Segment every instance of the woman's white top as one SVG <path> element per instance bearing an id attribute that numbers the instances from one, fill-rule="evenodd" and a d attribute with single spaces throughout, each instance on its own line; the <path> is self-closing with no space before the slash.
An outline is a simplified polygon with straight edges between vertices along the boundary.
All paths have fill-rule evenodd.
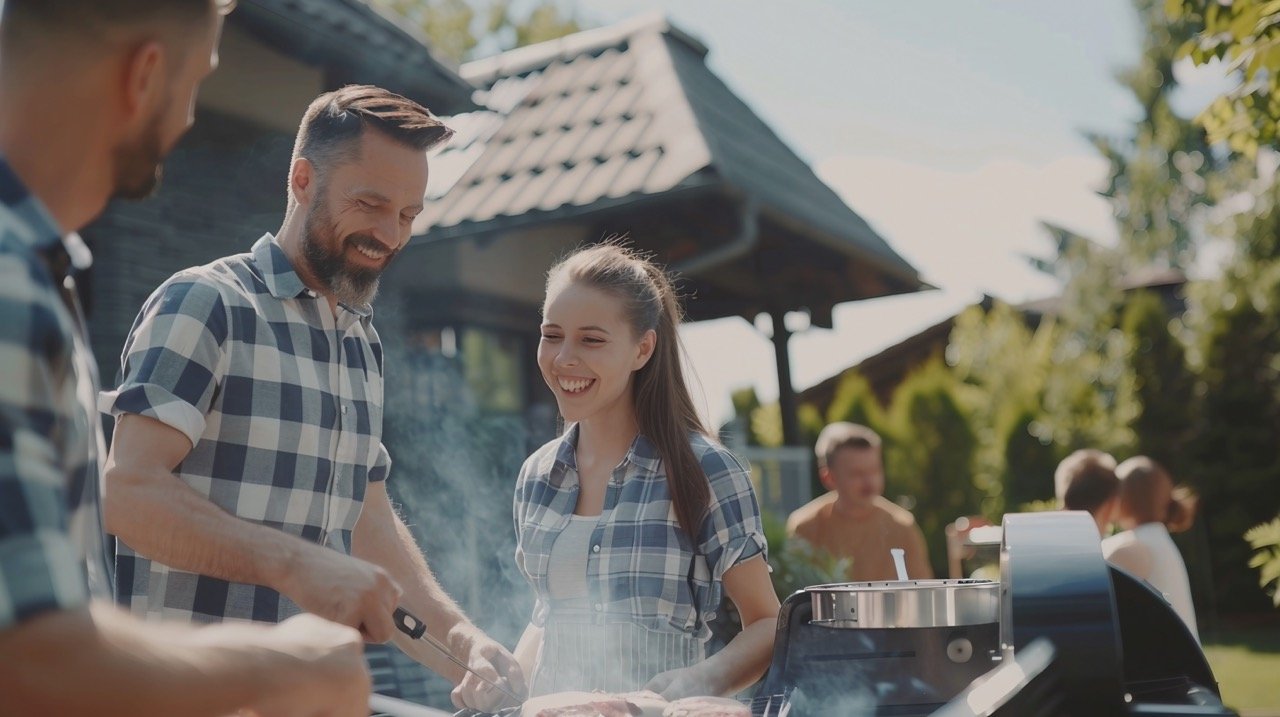
<path id="1" fill-rule="evenodd" d="M 565 528 L 556 538 L 551 549 L 548 566 L 548 585 L 551 598 L 558 600 L 580 598 L 585 601 L 588 596 L 587 569 L 592 533 L 601 516 L 582 516 L 574 514 Z"/>
<path id="2" fill-rule="evenodd" d="M 1145 580 L 1165 596 L 1178 615 L 1182 618 L 1195 638 L 1199 640 L 1196 618 L 1185 564 L 1167 529 L 1163 524 L 1152 522 L 1117 534 L 1102 541 L 1103 556 L 1110 562 Z"/>

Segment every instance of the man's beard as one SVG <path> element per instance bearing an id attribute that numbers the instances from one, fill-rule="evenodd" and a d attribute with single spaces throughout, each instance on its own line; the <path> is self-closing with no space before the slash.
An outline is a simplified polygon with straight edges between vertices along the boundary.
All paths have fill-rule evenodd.
<path id="1" fill-rule="evenodd" d="M 363 245 L 378 251 L 385 251 L 385 247 L 367 234 L 352 234 L 339 241 L 327 207 L 322 200 L 318 200 L 304 222 L 302 242 L 303 256 L 313 276 L 326 287 L 339 303 L 349 306 L 358 307 L 371 304 L 377 293 L 381 272 L 399 252 L 393 252 L 381 268 L 370 268 L 351 265 L 343 256 L 347 244 Z M 323 196 L 322 188 L 316 193 Z"/>
<path id="2" fill-rule="evenodd" d="M 163 113 L 157 111 L 140 136 L 133 140 L 117 146 L 114 151 L 115 171 L 113 197 L 134 200 L 147 198 L 153 195 L 160 183 L 163 172 L 163 160 L 168 151 L 162 147 L 161 128 Z"/>

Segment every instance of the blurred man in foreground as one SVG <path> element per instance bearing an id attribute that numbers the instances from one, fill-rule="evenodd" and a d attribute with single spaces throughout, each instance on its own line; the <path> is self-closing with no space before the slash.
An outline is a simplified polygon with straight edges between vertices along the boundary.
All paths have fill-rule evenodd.
<path id="1" fill-rule="evenodd" d="M 96 378 L 74 280 L 92 257 L 74 233 L 100 213 L 111 196 L 143 197 L 157 184 L 161 160 L 191 124 L 197 87 L 216 66 L 218 38 L 229 3 L 212 0 L 7 0 L 0 16 L 0 667 L 0 701 L 4 714 L 222 715 L 244 710 L 263 716 L 367 714 L 368 681 L 356 631 L 307 615 L 277 627 L 230 626 L 207 629 L 143 623 L 88 594 L 110 590 L 111 548 L 101 530 L 98 496 L 101 436 L 95 408 Z"/>

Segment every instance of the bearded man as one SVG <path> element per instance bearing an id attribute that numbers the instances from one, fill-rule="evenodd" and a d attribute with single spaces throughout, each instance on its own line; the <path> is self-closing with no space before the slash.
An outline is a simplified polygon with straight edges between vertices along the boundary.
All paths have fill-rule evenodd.
<path id="1" fill-rule="evenodd" d="M 491 710 L 501 705 L 501 695 L 418 642 L 396 632 L 392 616 L 397 604 L 422 617 L 431 633 L 482 675 L 523 690 L 523 679 L 511 654 L 476 628 L 442 590 L 388 497 L 386 487 L 391 461 L 383 442 L 383 350 L 370 316 L 380 274 L 410 240 L 413 219 L 422 209 L 428 175 L 427 151 L 449 138 L 451 131 L 419 104 L 378 87 L 350 86 L 317 97 L 303 116 L 291 162 L 286 217 L 277 235 L 265 234 L 246 252 L 177 273 L 152 294 L 140 312 L 122 351 L 122 385 L 103 396 L 101 409 L 118 419 L 106 470 L 104 515 L 108 531 L 118 537 L 116 599 L 140 615 L 205 622 L 227 620 L 277 622 L 303 610 L 361 630 L 369 642 L 395 641 L 407 654 L 455 682 L 457 705 Z"/>

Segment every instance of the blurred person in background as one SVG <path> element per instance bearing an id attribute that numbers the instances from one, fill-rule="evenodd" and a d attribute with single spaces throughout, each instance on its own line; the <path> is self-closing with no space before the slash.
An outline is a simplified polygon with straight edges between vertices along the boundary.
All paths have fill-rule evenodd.
<path id="1" fill-rule="evenodd" d="M 229 3 L 212 0 L 7 0 L 0 15 L 0 666 L 0 712 L 25 715 L 221 715 L 243 710 L 265 716 L 367 714 L 368 682 L 357 631 L 306 615 L 274 628 L 231 626 L 204 629 L 142 622 L 110 605 L 110 540 L 101 530 L 99 488 L 102 435 L 95 408 L 97 381 L 75 280 L 92 258 L 77 234 L 113 197 L 142 198 L 159 181 L 161 161 L 191 124 L 198 86 L 217 65 L 217 44 Z"/>
<path id="2" fill-rule="evenodd" d="M 933 577 L 924 537 L 911 512 L 882 497 L 885 484 L 880 436 L 867 426 L 845 422 L 838 422 L 827 425 L 818 436 L 815 449 L 820 481 L 829 491 L 792 512 L 787 521 L 787 536 L 804 540 L 813 547 L 839 558 L 851 558 L 848 579 L 852 581 L 896 580 L 898 576 L 890 550 L 896 548 L 903 549 L 909 579 L 928 579 Z"/>
<path id="3" fill-rule="evenodd" d="M 679 326 L 681 309 L 671 281 L 659 266 L 615 242 L 582 249 L 549 270 L 537 364 L 569 428 L 525 460 L 517 481 L 513 511 L 517 537 L 516 563 L 537 597 L 532 620 L 516 651 L 532 678 L 533 695 L 576 690 L 630 691 L 645 688 L 670 700 L 695 695 L 733 695 L 759 678 L 770 662 L 779 603 L 770 583 L 761 517 L 747 469 L 709 434 L 694 410 L 680 366 Z M 707 657 L 708 626 L 726 593 L 738 609 L 743 630 L 715 655 Z"/>
<path id="4" fill-rule="evenodd" d="M 1193 525 L 1198 501 L 1188 490 L 1175 487 L 1169 474 L 1162 466 L 1146 456 L 1136 456 L 1125 461 L 1116 468 L 1119 484 L 1119 500 L 1117 522 L 1123 531 L 1104 540 L 1102 545 L 1104 557 L 1110 562 L 1146 581 L 1164 595 L 1195 637 L 1199 640 L 1197 624 L 1185 563 L 1170 534 L 1187 530 Z"/>
<path id="5" fill-rule="evenodd" d="M 1054 473 L 1055 493 L 1059 505 L 1062 509 L 1087 511 L 1093 518 L 1100 534 L 1103 538 L 1110 533 L 1118 500 L 1119 483 L 1116 476 L 1116 461 L 1111 455 L 1097 449 L 1081 449 L 1072 453 L 1060 462 Z"/>

